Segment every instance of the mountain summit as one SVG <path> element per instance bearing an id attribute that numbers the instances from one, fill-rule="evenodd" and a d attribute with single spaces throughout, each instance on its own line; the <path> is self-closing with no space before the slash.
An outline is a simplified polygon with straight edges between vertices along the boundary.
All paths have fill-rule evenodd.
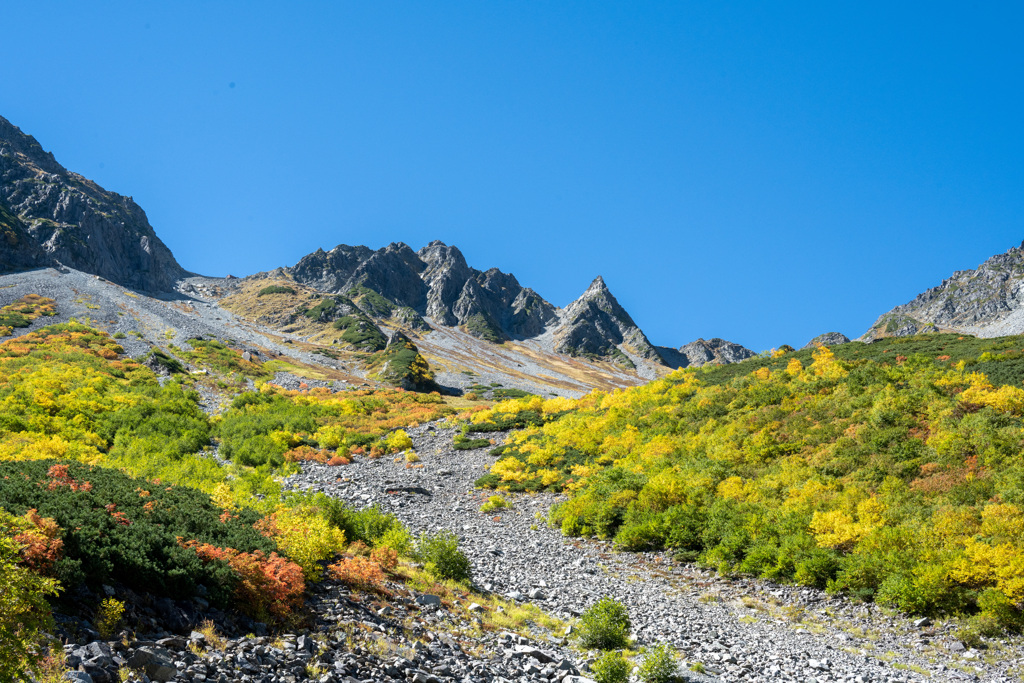
<path id="1" fill-rule="evenodd" d="M 555 350 L 561 353 L 604 356 L 618 355 L 620 344 L 625 352 L 660 363 L 664 362 L 648 339 L 608 289 L 603 277 L 598 275 L 582 295 L 565 308 L 560 326 L 555 333 Z"/>
<path id="2" fill-rule="evenodd" d="M 0 228 L 5 242 L 0 253 L 0 269 L 17 269 L 59 264 L 100 276 L 124 286 L 149 291 L 170 291 L 178 279 L 187 275 L 150 225 L 144 211 L 131 199 L 106 190 L 95 183 L 62 167 L 38 142 L 0 116 Z"/>

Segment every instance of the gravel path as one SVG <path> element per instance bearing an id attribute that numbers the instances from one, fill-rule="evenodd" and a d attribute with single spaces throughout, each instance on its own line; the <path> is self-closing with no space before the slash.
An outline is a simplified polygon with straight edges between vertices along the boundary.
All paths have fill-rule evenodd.
<path id="1" fill-rule="evenodd" d="M 663 554 L 636 555 L 615 553 L 608 544 L 567 539 L 545 525 L 547 510 L 558 499 L 551 495 L 514 496 L 511 510 L 481 514 L 479 507 L 490 492 L 474 490 L 474 482 L 493 462 L 486 449 L 455 451 L 450 447 L 456 430 L 432 424 L 408 430 L 423 467 L 406 467 L 405 459 L 361 459 L 343 469 L 307 463 L 302 473 L 287 480 L 291 488 L 326 492 L 363 507 L 377 502 L 415 530 L 453 529 L 473 563 L 477 585 L 517 599 L 531 600 L 560 616 L 577 615 L 601 596 L 612 595 L 628 605 L 639 643 L 671 642 L 690 663 L 699 662 L 720 681 L 998 681 L 1020 680 L 1010 669 L 1022 658 L 1020 645 L 1005 643 L 986 651 L 966 650 L 953 636 L 954 625 L 918 622 L 882 613 L 878 608 L 828 596 L 819 591 L 756 580 L 722 578 L 693 566 L 675 563 Z"/>

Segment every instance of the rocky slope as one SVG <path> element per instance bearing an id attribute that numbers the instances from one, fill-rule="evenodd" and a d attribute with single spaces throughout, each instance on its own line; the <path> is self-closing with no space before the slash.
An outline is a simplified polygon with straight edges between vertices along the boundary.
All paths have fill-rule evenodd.
<path id="1" fill-rule="evenodd" d="M 7 270 L 57 264 L 100 276 L 124 286 L 147 291 L 170 291 L 178 279 L 187 275 L 155 233 L 142 209 L 130 198 L 105 190 L 95 183 L 63 167 L 34 139 L 0 116 L 0 219 L 5 243 L 0 252 L 0 268 Z M 12 225 L 12 217 L 20 221 L 21 226 Z"/>
<path id="2" fill-rule="evenodd" d="M 974 270 L 957 271 L 939 285 L 924 292 L 908 303 L 898 306 L 879 317 L 863 337 L 868 340 L 889 336 L 904 336 L 932 332 L 947 331 L 973 334 L 984 338 L 1024 333 L 1024 244 L 987 260 Z"/>
<path id="3" fill-rule="evenodd" d="M 837 332 L 827 332 L 813 338 L 801 348 L 803 349 L 814 348 L 820 346 L 834 346 L 850 342 L 850 339 L 841 333 Z"/>
<path id="4" fill-rule="evenodd" d="M 602 277 L 598 276 L 580 298 L 571 303 L 562 314 L 559 327 L 555 332 L 555 350 L 570 355 L 584 355 L 615 356 L 621 344 L 630 352 L 645 359 L 664 362 L 648 339 L 618 302 L 608 289 Z"/>
<path id="5" fill-rule="evenodd" d="M 692 565 L 677 563 L 663 553 L 634 554 L 613 552 L 612 545 L 566 538 L 545 523 L 548 508 L 562 498 L 549 494 L 505 494 L 513 506 L 486 514 L 479 509 L 489 492 L 481 494 L 473 482 L 495 461 L 486 448 L 456 452 L 450 444 L 458 429 L 430 423 L 408 430 L 423 467 L 410 468 L 388 459 L 360 460 L 342 469 L 304 462 L 303 472 L 286 481 L 291 488 L 337 496 L 357 506 L 379 505 L 396 515 L 415 530 L 455 529 L 473 564 L 474 581 L 483 588 L 516 601 L 531 602 L 564 619 L 578 614 L 606 594 L 627 604 L 638 645 L 671 644 L 682 655 L 681 672 L 693 680 L 707 680 L 686 670 L 697 663 L 718 681 L 876 681 L 885 682 L 981 680 L 1011 681 L 1020 654 L 1019 643 L 1008 643 L 998 655 L 967 648 L 956 638 L 954 621 L 913 620 L 811 588 L 779 585 L 761 580 L 722 577 Z"/>

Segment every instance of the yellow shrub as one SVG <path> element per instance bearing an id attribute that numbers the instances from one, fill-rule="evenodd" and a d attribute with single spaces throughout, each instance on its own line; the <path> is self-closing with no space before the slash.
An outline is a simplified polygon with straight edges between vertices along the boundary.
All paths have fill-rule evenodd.
<path id="1" fill-rule="evenodd" d="M 304 576 L 310 580 L 319 580 L 323 572 L 318 561 L 328 559 L 345 549 L 345 537 L 342 531 L 332 526 L 324 519 L 311 511 L 299 508 L 280 510 L 273 515 L 278 530 L 274 538 L 287 557 L 302 568 Z"/>
<path id="2" fill-rule="evenodd" d="M 409 449 L 413 447 L 413 442 L 406 432 L 401 429 L 397 429 L 384 440 L 386 451 L 393 453 Z"/>
<path id="3" fill-rule="evenodd" d="M 799 375 L 803 370 L 803 366 L 800 360 L 796 358 L 792 358 L 787 365 L 786 370 L 787 374 L 794 377 Z"/>
<path id="4" fill-rule="evenodd" d="M 884 505 L 873 496 L 860 502 L 857 506 L 857 519 L 842 509 L 815 512 L 810 523 L 810 528 L 820 546 L 846 551 L 852 549 L 854 545 L 873 531 L 882 526 L 882 515 L 885 510 Z"/>
<path id="5" fill-rule="evenodd" d="M 336 449 L 342 444 L 347 432 L 343 427 L 336 425 L 329 425 L 320 428 L 313 436 L 321 448 Z"/>
<path id="6" fill-rule="evenodd" d="M 573 399 L 559 396 L 544 401 L 542 407 L 542 411 L 545 415 L 549 415 L 569 410 L 575 407 L 576 403 Z"/>
<path id="7" fill-rule="evenodd" d="M 1013 542 L 1019 545 L 1024 541 L 1024 515 L 1017 506 L 1010 504 L 993 504 L 985 507 L 981 512 L 982 520 L 981 531 L 982 535 L 998 540 Z"/>
<path id="8" fill-rule="evenodd" d="M 496 475 L 504 482 L 521 482 L 531 477 L 530 476 L 525 463 L 515 458 L 506 458 L 495 463 L 491 468 L 491 472 Z"/>
<path id="9" fill-rule="evenodd" d="M 557 482 L 561 478 L 561 474 L 557 470 L 549 469 L 543 469 L 536 472 L 540 477 L 543 486 L 549 486 Z"/>

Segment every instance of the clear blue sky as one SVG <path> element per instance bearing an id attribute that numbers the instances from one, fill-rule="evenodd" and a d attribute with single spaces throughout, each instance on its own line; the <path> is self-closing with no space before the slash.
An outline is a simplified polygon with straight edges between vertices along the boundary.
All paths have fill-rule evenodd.
<path id="1" fill-rule="evenodd" d="M 872 2 L 437 2 L 26 2 L 5 8 L 0 113 L 40 141 L 63 165 L 139 202 L 184 267 L 209 275 L 246 274 L 292 263 L 318 247 L 403 241 L 417 248 L 436 238 L 460 247 L 473 267 L 508 270 L 558 306 L 568 304 L 600 273 L 655 344 L 677 346 L 698 337 L 722 336 L 759 350 L 787 343 L 799 346 L 821 331 L 860 335 L 878 315 L 950 275 L 1024 241 L 1024 6 L 1018 3 Z"/>

